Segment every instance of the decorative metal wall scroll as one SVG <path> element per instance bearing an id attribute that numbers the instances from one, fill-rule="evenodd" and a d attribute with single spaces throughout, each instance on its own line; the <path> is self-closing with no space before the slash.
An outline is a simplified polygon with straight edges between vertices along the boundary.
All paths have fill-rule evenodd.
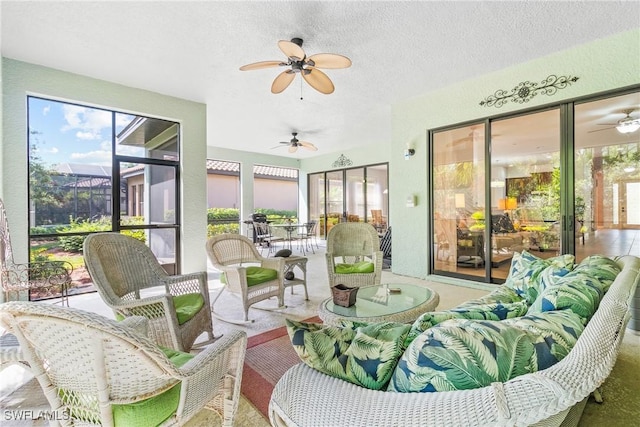
<path id="1" fill-rule="evenodd" d="M 499 108 L 509 102 L 521 104 L 528 102 L 538 94 L 553 96 L 559 89 L 563 89 L 576 82 L 580 77 L 562 76 L 550 75 L 539 83 L 527 81 L 520 83 L 510 91 L 499 89 L 493 94 L 487 97 L 478 104 L 489 107 L 494 106 Z"/>
<path id="2" fill-rule="evenodd" d="M 341 154 L 337 160 L 332 164 L 332 167 L 336 168 L 341 167 L 350 166 L 354 163 L 352 161 L 342 154 Z"/>

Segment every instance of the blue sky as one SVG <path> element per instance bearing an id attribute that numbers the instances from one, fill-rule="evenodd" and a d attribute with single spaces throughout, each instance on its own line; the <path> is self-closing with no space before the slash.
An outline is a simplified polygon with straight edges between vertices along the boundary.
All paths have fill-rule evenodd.
<path id="1" fill-rule="evenodd" d="M 111 124 L 112 116 L 110 111 L 73 105 L 34 97 L 29 97 L 29 126 L 30 132 L 37 131 L 37 135 L 30 135 L 30 143 L 38 142 L 38 154 L 43 162 L 50 165 L 64 163 L 94 164 L 107 166 L 111 166 Z M 116 131 L 118 132 L 132 120 L 133 116 L 122 114 L 116 114 Z"/>

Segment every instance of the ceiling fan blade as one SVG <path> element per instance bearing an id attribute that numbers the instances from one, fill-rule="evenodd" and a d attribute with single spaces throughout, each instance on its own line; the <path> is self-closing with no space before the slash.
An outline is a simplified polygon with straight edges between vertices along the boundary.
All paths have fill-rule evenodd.
<path id="1" fill-rule="evenodd" d="M 612 127 L 598 129 L 589 131 L 586 133 L 592 133 L 606 130 L 613 129 L 616 127 L 614 126 L 610 126 Z"/>
<path id="2" fill-rule="evenodd" d="M 326 74 L 317 69 L 313 68 L 309 68 L 301 73 L 305 81 L 311 86 L 318 91 L 324 94 L 331 94 L 335 90 L 334 86 L 332 82 Z"/>
<path id="3" fill-rule="evenodd" d="M 305 53 L 303 49 L 299 46 L 293 42 L 284 40 L 278 41 L 278 45 L 282 52 L 289 58 L 293 57 L 301 60 L 305 58 Z"/>
<path id="4" fill-rule="evenodd" d="M 245 65 L 241 67 L 240 68 L 241 71 L 254 70 L 268 68 L 276 67 L 282 65 L 287 65 L 281 62 L 283 61 L 261 61 L 259 62 L 253 63 Z"/>
<path id="5" fill-rule="evenodd" d="M 291 83 L 295 77 L 295 73 L 291 70 L 286 70 L 278 75 L 274 80 L 271 88 L 271 92 L 275 94 L 280 93 L 288 87 Z"/>
<path id="6" fill-rule="evenodd" d="M 294 153 L 296 152 L 298 147 L 296 146 L 298 145 L 291 145 L 288 150 L 289 153 Z"/>
<path id="7" fill-rule="evenodd" d="M 309 142 L 301 141 L 299 141 L 299 145 L 305 148 L 313 151 L 317 151 L 318 149 L 315 145 Z"/>
<path id="8" fill-rule="evenodd" d="M 332 69 L 349 68 L 352 64 L 351 60 L 344 56 L 336 54 L 326 53 L 322 53 L 320 54 L 315 54 L 309 57 L 307 61 L 313 61 L 314 65 L 310 64 L 312 66 L 316 68 Z"/>

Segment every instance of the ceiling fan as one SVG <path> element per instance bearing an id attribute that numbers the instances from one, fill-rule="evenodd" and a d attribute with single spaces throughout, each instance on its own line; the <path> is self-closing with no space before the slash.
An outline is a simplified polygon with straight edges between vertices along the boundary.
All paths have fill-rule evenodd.
<path id="1" fill-rule="evenodd" d="M 589 131 L 589 133 L 615 128 L 621 133 L 630 133 L 634 132 L 640 128 L 640 119 L 635 119 L 630 115 L 635 109 L 626 109 L 621 112 L 627 116 L 621 119 L 616 123 L 600 124 L 598 125 L 608 126 L 610 127 Z"/>
<path id="2" fill-rule="evenodd" d="M 239 68 L 243 71 L 275 67 L 286 67 L 289 68 L 279 74 L 272 83 L 271 92 L 275 94 L 280 93 L 286 89 L 294 79 L 297 74 L 301 74 L 303 78 L 311 87 L 324 94 L 329 94 L 333 92 L 335 88 L 328 76 L 318 69 L 331 69 L 348 68 L 352 64 L 350 59 L 341 55 L 329 53 L 325 53 L 315 54 L 307 57 L 302 47 L 303 41 L 301 38 L 294 38 L 290 41 L 282 40 L 278 41 L 278 45 L 280 49 L 287 57 L 287 61 L 263 61 L 245 65 Z"/>
<path id="3" fill-rule="evenodd" d="M 291 153 L 295 153 L 297 151 L 298 147 L 302 147 L 309 150 L 313 151 L 317 151 L 317 147 L 313 144 L 305 141 L 301 141 L 297 139 L 297 132 L 292 132 L 293 138 L 289 141 L 281 141 L 280 144 L 284 144 L 289 145 L 288 151 Z M 272 148 L 278 148 L 282 146 L 277 146 Z"/>

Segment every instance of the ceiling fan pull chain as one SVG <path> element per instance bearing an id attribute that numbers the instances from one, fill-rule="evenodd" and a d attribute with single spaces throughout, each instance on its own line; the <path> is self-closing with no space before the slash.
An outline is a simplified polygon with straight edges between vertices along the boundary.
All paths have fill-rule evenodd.
<path id="1" fill-rule="evenodd" d="M 303 80 L 301 77 L 300 82 L 300 93 L 301 91 L 300 99 L 302 102 L 303 98 L 303 94 L 302 96 L 303 88 Z"/>

